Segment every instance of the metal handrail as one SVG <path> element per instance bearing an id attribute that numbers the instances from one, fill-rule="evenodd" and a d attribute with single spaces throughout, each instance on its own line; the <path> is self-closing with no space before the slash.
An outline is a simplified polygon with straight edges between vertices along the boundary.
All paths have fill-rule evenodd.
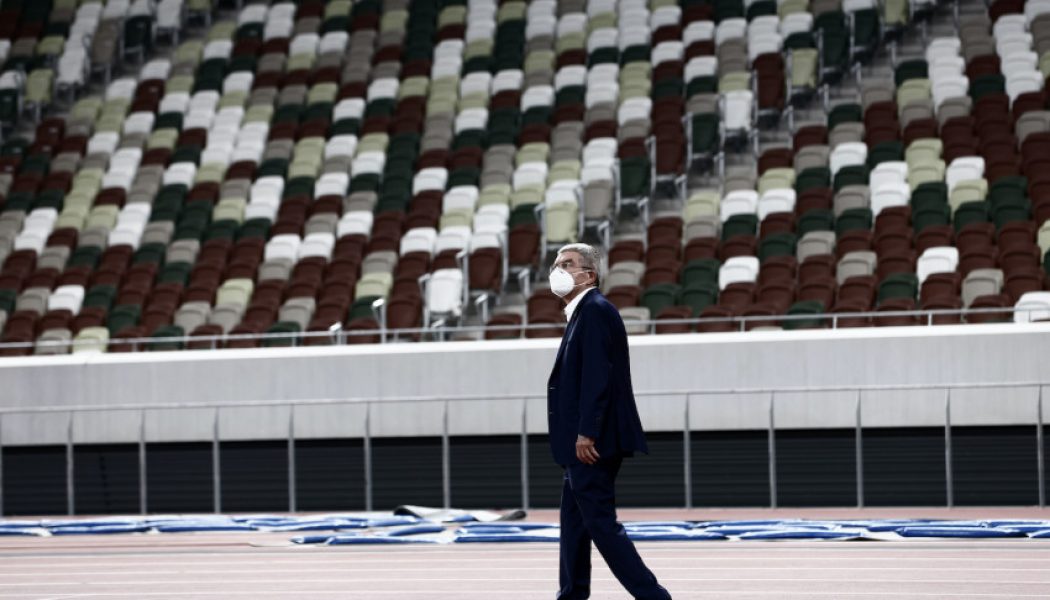
<path id="1" fill-rule="evenodd" d="M 394 329 L 383 328 L 349 331 L 341 328 L 336 336 L 329 331 L 315 331 L 195 336 L 190 335 L 159 337 L 109 338 L 107 344 L 129 344 L 136 350 L 170 344 L 211 343 L 211 350 L 222 349 L 223 342 L 242 341 L 286 340 L 292 343 L 313 339 L 329 338 L 331 345 L 343 345 L 348 339 L 364 337 L 380 337 L 380 344 L 409 341 L 445 341 L 449 335 L 483 334 L 487 332 L 519 332 L 518 338 L 525 338 L 528 331 L 564 329 L 566 323 L 525 323 L 518 325 L 443 325 L 439 327 L 398 328 Z M 797 321 L 818 321 L 823 325 L 806 329 L 840 329 L 839 320 L 857 318 L 870 319 L 908 317 L 924 319 L 917 325 L 932 326 L 935 317 L 964 316 L 987 314 L 1013 315 L 1020 313 L 1044 312 L 1045 308 L 1015 307 L 910 310 L 904 311 L 867 311 L 826 313 L 685 318 L 679 319 L 627 319 L 624 324 L 630 329 L 643 326 L 648 334 L 655 333 L 658 326 L 685 325 L 697 327 L 704 324 L 732 323 L 738 325 L 737 331 L 747 331 L 749 324 L 777 323 Z M 0 343 L 0 350 L 27 348 L 63 348 L 94 347 L 99 345 L 98 340 L 79 340 L 71 339 Z"/>
<path id="2" fill-rule="evenodd" d="M 381 403 L 442 403 L 442 484 L 444 507 L 451 505 L 450 404 L 458 401 L 495 402 L 517 401 L 521 403 L 519 453 L 522 507 L 529 508 L 529 448 L 528 401 L 544 398 L 542 394 L 502 394 L 504 395 L 412 396 L 231 401 L 214 403 L 193 402 L 72 406 L 0 407 L 0 433 L 3 418 L 10 414 L 67 413 L 69 417 L 66 429 L 66 494 L 68 514 L 75 514 L 74 459 L 74 423 L 77 414 L 104 411 L 138 411 L 138 461 L 140 512 L 147 514 L 146 412 L 152 410 L 191 409 L 210 408 L 214 410 L 212 427 L 213 507 L 217 513 L 222 511 L 221 441 L 220 416 L 223 408 L 270 407 L 288 407 L 287 450 L 289 492 L 289 511 L 296 511 L 295 484 L 296 462 L 295 407 L 300 406 L 337 405 L 363 405 L 365 409 L 362 440 L 364 469 L 365 510 L 373 509 L 371 406 Z M 1040 507 L 1046 507 L 1046 487 L 1043 403 L 1043 390 L 1050 382 L 1044 381 L 1018 382 L 965 382 L 934 384 L 910 384 L 731 388 L 687 390 L 653 390 L 637 392 L 636 396 L 683 400 L 683 465 L 682 480 L 685 508 L 692 508 L 691 437 L 690 405 L 693 398 L 716 395 L 763 395 L 768 398 L 767 433 L 768 478 L 770 506 L 775 509 L 778 499 L 775 408 L 778 395 L 808 393 L 849 392 L 855 394 L 855 456 L 856 502 L 858 507 L 864 507 L 863 433 L 862 410 L 865 394 L 874 392 L 942 390 L 944 395 L 945 502 L 948 507 L 954 506 L 954 484 L 952 436 L 952 391 L 959 390 L 1034 388 L 1037 392 L 1033 421 L 1036 432 L 1036 450 L 1038 501 Z M 0 516 L 3 512 L 2 451 L 0 453 Z"/>

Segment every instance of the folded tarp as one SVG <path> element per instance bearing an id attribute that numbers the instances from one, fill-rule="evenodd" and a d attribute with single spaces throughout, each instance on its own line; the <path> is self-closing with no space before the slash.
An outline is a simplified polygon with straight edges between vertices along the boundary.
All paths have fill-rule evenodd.
<path id="1" fill-rule="evenodd" d="M 692 529 L 694 528 L 695 523 L 687 521 L 633 521 L 631 522 L 624 522 L 623 525 L 628 528 L 642 529 L 643 528 L 656 528 L 660 527 L 665 528 Z"/>
<path id="2" fill-rule="evenodd" d="M 51 534 L 47 529 L 36 527 L 21 527 L 19 528 L 11 527 L 0 528 L 0 536 L 46 536 Z"/>
<path id="3" fill-rule="evenodd" d="M 342 545 L 365 544 L 399 544 L 422 543 L 437 543 L 437 540 L 430 537 L 392 536 L 372 536 L 349 534 L 318 536 L 301 536 L 292 538 L 291 542 L 295 544 L 308 545 Z"/>
<path id="4" fill-rule="evenodd" d="M 94 534 L 112 534 L 135 533 L 149 531 L 151 527 L 143 523 L 139 524 L 123 524 L 80 526 L 73 526 L 53 527 L 47 530 L 53 535 L 71 535 Z"/>
<path id="5" fill-rule="evenodd" d="M 500 534 L 490 533 L 474 533 L 473 530 L 463 529 L 458 530 L 454 539 L 455 543 L 509 542 L 513 543 L 534 542 L 558 542 L 560 530 L 552 527 L 551 529 L 538 529 L 517 533 L 504 533 Z"/>
<path id="6" fill-rule="evenodd" d="M 723 526 L 742 527 L 779 525 L 785 522 L 784 520 L 766 519 L 760 520 L 727 520 L 705 521 L 692 522 L 693 528 L 711 528 Z"/>
<path id="7" fill-rule="evenodd" d="M 200 523 L 187 522 L 185 523 L 158 525 L 154 527 L 155 530 L 162 533 L 214 532 L 251 531 L 257 531 L 258 530 L 248 525 L 232 523 L 221 524 L 204 522 Z"/>
<path id="8" fill-rule="evenodd" d="M 850 539 L 858 539 L 862 537 L 857 532 L 845 531 L 837 531 L 814 529 L 782 529 L 769 529 L 762 531 L 755 531 L 742 534 L 738 537 L 742 540 L 773 540 L 782 539 L 791 540 L 814 539 L 837 539 L 841 540 Z"/>
<path id="9" fill-rule="evenodd" d="M 443 526 L 436 524 L 421 524 L 419 525 L 414 525 L 397 528 L 383 532 L 383 535 L 392 537 L 411 536 L 411 535 L 426 534 L 442 533 L 446 530 Z"/>
<path id="10" fill-rule="evenodd" d="M 50 529 L 69 527 L 103 527 L 125 525 L 139 525 L 144 523 L 144 519 L 123 517 L 121 518 L 95 519 L 81 519 L 43 520 L 39 522 L 40 526 Z"/>
<path id="11" fill-rule="evenodd" d="M 1028 537 L 1033 538 L 1050 538 L 1050 529 L 1040 531 L 1028 533 Z"/>
<path id="12" fill-rule="evenodd" d="M 266 531 L 275 532 L 316 531 L 337 531 L 355 529 L 361 529 L 367 527 L 365 523 L 355 522 L 323 521 L 314 521 L 312 522 L 306 522 L 266 527 L 261 529 Z"/>
<path id="13" fill-rule="evenodd" d="M 526 515 L 525 511 L 517 510 L 504 514 L 482 510 L 475 510 L 469 511 L 465 510 L 440 508 L 411 505 L 402 505 L 394 509 L 394 515 L 411 516 L 432 522 L 455 523 L 504 521 L 523 519 Z"/>
<path id="14" fill-rule="evenodd" d="M 471 523 L 463 524 L 462 528 L 471 533 L 501 534 L 508 533 L 519 533 L 539 529 L 559 528 L 559 525 L 555 523 L 529 523 L 521 522 L 519 523 Z"/>
<path id="15" fill-rule="evenodd" d="M 984 522 L 988 526 L 998 528 L 1004 528 L 1011 529 L 1028 533 L 1046 530 L 1050 530 L 1050 521 L 1044 520 L 992 520 Z"/>
<path id="16" fill-rule="evenodd" d="M 722 525 L 705 529 L 703 531 L 718 533 L 724 535 L 733 536 L 768 531 L 782 531 L 789 528 L 795 530 L 825 531 L 829 529 L 825 526 L 809 526 L 792 523 L 786 523 L 782 525 L 777 524 L 763 525 L 741 526 Z"/>
<path id="17" fill-rule="evenodd" d="M 864 528 L 871 532 L 894 532 L 903 527 L 919 527 L 928 526 L 936 523 L 936 521 L 926 520 L 891 520 L 887 521 L 873 521 L 865 523 L 856 523 L 856 525 Z"/>
<path id="18" fill-rule="evenodd" d="M 438 543 L 438 540 L 424 537 L 398 537 L 376 536 L 360 536 L 338 535 L 332 537 L 327 543 L 327 545 L 343 545 L 366 544 L 429 544 Z"/>
<path id="19" fill-rule="evenodd" d="M 291 542 L 295 544 L 310 545 L 325 544 L 335 536 L 329 535 L 308 535 L 306 536 L 298 536 L 291 538 Z"/>
<path id="20" fill-rule="evenodd" d="M 0 521 L 0 530 L 7 528 L 37 528 L 43 526 L 41 521 L 37 520 L 8 520 L 4 521 Z"/>
<path id="21" fill-rule="evenodd" d="M 728 539 L 726 536 L 718 533 L 699 530 L 686 530 L 669 528 L 665 530 L 655 529 L 633 529 L 626 529 L 628 536 L 631 540 L 642 541 L 687 541 L 710 540 L 724 540 Z"/>
<path id="22" fill-rule="evenodd" d="M 897 534 L 903 537 L 933 537 L 956 538 L 996 538 L 1025 537 L 1025 533 L 1012 529 L 969 526 L 924 526 L 920 527 L 904 527 L 896 530 Z"/>

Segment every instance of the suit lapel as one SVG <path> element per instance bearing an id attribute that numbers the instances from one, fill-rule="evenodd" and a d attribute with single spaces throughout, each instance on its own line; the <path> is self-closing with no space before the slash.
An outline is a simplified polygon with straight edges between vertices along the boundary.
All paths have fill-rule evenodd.
<path id="1" fill-rule="evenodd" d="M 550 377 L 550 381 L 553 381 L 560 369 L 564 353 L 565 353 L 569 340 L 574 335 L 574 328 L 581 310 L 583 304 L 589 300 L 594 291 L 587 293 L 580 301 L 566 326 Z"/>

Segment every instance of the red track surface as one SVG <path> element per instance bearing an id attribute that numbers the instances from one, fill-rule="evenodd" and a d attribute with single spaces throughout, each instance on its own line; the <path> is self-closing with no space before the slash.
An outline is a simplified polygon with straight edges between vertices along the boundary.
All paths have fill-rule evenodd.
<path id="1" fill-rule="evenodd" d="M 302 547 L 289 544 L 290 534 L 279 533 L 185 534 L 0 538 L 0 600 L 135 599 L 281 599 L 322 598 L 440 600 L 483 598 L 525 600 L 554 598 L 557 577 L 557 544 L 474 544 L 435 546 L 374 546 Z M 1013 539 L 990 541 L 935 540 L 895 542 L 656 542 L 637 544 L 649 565 L 676 599 L 883 599 L 1050 598 L 1050 540 Z M 662 519 L 829 518 L 929 517 L 950 518 L 1050 518 L 1050 511 L 1035 509 L 914 509 L 862 510 L 848 509 L 758 510 L 623 510 L 620 517 L 627 520 Z M 595 553 L 594 600 L 627 600 L 627 596 Z M 556 521 L 555 511 L 534 511 L 529 520 Z"/>

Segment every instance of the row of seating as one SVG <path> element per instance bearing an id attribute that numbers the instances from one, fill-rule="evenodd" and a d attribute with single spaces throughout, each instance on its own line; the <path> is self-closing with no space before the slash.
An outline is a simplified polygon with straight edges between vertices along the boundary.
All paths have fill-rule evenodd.
<path id="1" fill-rule="evenodd" d="M 42 121 L 33 142 L 10 141 L 1 149 L 12 176 L 5 184 L 0 250 L 6 255 L 0 277 L 5 342 L 79 339 L 82 346 L 126 348 L 121 339 L 191 335 L 207 340 L 224 335 L 317 332 L 317 343 L 336 324 L 371 342 L 379 328 L 413 328 L 460 316 L 477 298 L 483 318 L 497 296 L 492 324 L 561 323 L 558 301 L 541 288 L 527 304 L 510 303 L 505 282 L 522 274 L 526 289 L 554 246 L 579 239 L 591 225 L 608 228 L 622 203 L 644 204 L 660 180 L 683 182 L 695 150 L 730 131 L 775 123 L 786 100 L 780 65 L 792 66 L 787 78 L 807 90 L 842 73 L 851 61 L 877 46 L 879 15 L 872 3 L 714 2 L 569 1 L 435 3 L 359 2 L 248 4 L 233 21 L 216 22 L 201 39 L 182 42 L 169 60 L 147 61 L 136 78 L 115 79 L 102 97 L 81 97 L 66 118 Z M 745 310 L 760 298 L 738 303 L 768 264 L 781 283 L 821 255 L 835 295 L 878 272 L 870 292 L 925 257 L 923 285 L 953 260 L 933 236 L 920 258 L 899 255 L 910 217 L 888 199 L 878 212 L 862 213 L 844 193 L 840 214 L 827 215 L 839 193 L 869 180 L 856 158 L 870 149 L 863 136 L 828 149 L 821 174 L 792 164 L 811 144 L 761 158 L 759 176 L 729 170 L 723 192 L 692 194 L 681 219 L 654 219 L 644 239 L 622 238 L 609 254 L 615 274 L 634 264 L 631 283 L 608 289 L 629 318 L 643 297 L 664 298 L 652 316 L 678 305 L 684 276 L 706 260 L 709 305 L 689 304 L 689 317 L 720 306 Z M 759 295 L 781 312 L 796 285 Z M 260 341 L 230 338 L 229 345 L 255 345 Z"/>
<path id="2" fill-rule="evenodd" d="M 826 292 L 854 278 L 876 278 L 866 286 L 871 291 L 883 284 L 893 288 L 895 274 L 913 280 L 899 303 L 886 302 L 887 310 L 923 308 L 1004 307 L 1020 303 L 1025 293 L 1045 290 L 1046 273 L 1039 268 L 1050 248 L 1050 210 L 1040 189 L 1039 149 L 1049 130 L 1041 79 L 1024 70 L 999 75 L 999 88 L 982 89 L 981 81 L 966 79 L 961 51 L 972 49 L 970 77 L 984 77 L 974 69 L 991 62 L 973 47 L 989 36 L 989 20 L 964 17 L 961 28 L 974 43 L 961 45 L 957 39 L 933 39 L 923 60 L 903 61 L 896 69 L 896 86 L 879 80 L 863 82 L 860 104 L 842 104 L 831 109 L 826 124 L 801 126 L 795 134 L 793 148 L 767 150 L 758 160 L 758 178 L 749 168 L 727 170 L 721 191 L 697 191 L 688 198 L 681 219 L 670 218 L 670 227 L 685 230 L 685 236 L 667 236 L 622 242 L 613 248 L 610 261 L 625 260 L 632 268 L 645 259 L 645 270 L 626 280 L 623 293 L 609 292 L 627 307 L 638 304 L 640 283 L 647 292 L 660 285 L 687 284 L 694 317 L 718 296 L 694 281 L 685 282 L 666 272 L 668 264 L 700 268 L 704 261 L 761 261 L 794 285 L 797 277 L 779 261 L 800 265 L 827 264 L 828 285 L 809 288 L 804 300 L 819 296 L 820 310 L 869 310 L 877 296 L 869 293 L 867 302 L 851 305 Z M 996 26 L 1004 40 L 1014 36 L 1027 43 L 1018 26 L 1039 21 L 1040 9 L 1029 4 L 1026 16 L 1002 16 Z M 999 46 L 1005 65 L 1035 65 L 1031 52 L 1019 57 L 1014 42 Z M 997 283 L 984 289 L 988 294 L 960 294 L 960 282 L 971 274 Z M 954 281 L 941 295 L 918 292 L 927 280 L 935 286 L 944 278 Z M 760 270 L 744 269 L 744 282 L 753 286 Z M 678 318 L 689 311 L 651 311 Z M 879 308 L 894 295 L 878 294 Z M 959 77 L 967 83 L 949 87 Z"/>

